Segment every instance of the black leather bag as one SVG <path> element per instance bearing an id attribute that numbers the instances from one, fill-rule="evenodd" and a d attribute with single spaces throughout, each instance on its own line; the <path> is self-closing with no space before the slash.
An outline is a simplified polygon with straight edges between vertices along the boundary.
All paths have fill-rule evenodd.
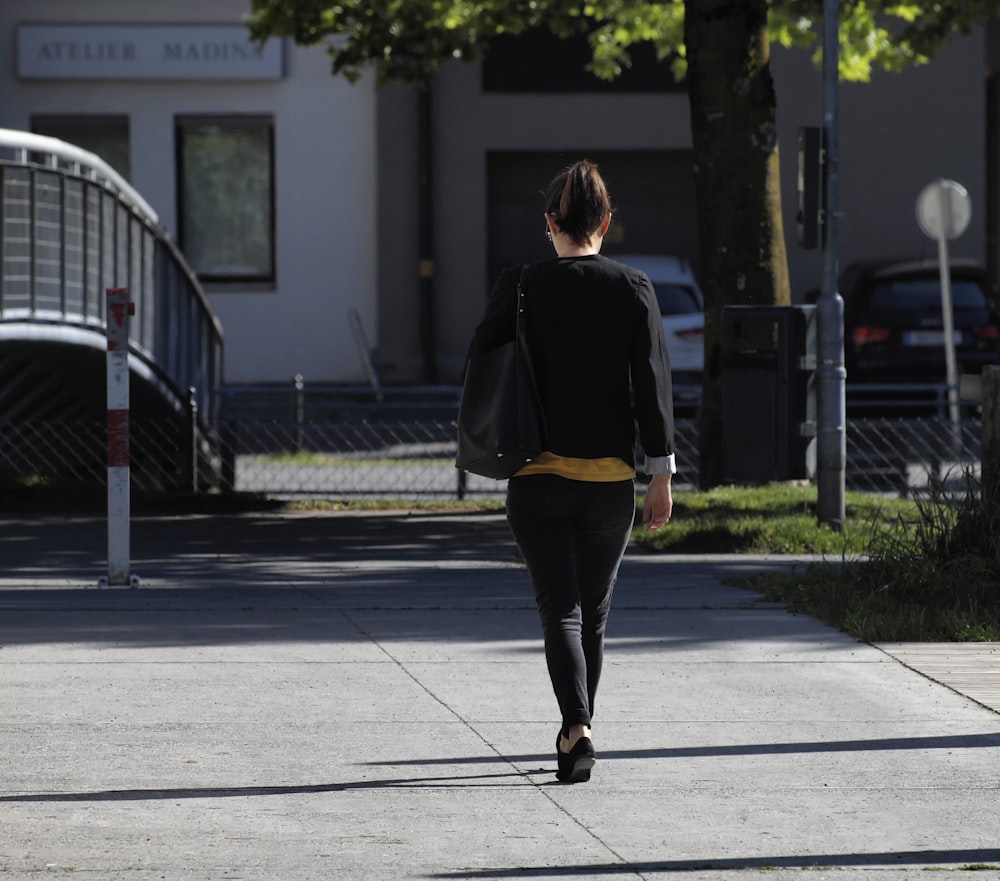
<path id="1" fill-rule="evenodd" d="M 458 418 L 458 444 L 455 467 L 468 472 L 499 480 L 509 478 L 544 450 L 545 423 L 526 341 L 524 322 L 526 265 L 518 282 L 516 332 L 514 340 L 486 353 L 470 358 L 467 363 Z"/>

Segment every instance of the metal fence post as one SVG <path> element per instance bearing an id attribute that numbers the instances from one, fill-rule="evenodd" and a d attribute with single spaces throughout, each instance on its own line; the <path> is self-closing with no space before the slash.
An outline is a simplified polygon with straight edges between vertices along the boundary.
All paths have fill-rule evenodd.
<path id="1" fill-rule="evenodd" d="M 296 452 L 302 452 L 304 444 L 304 432 L 303 425 L 305 417 L 305 404 L 304 379 L 301 374 L 296 374 L 294 378 L 295 398 L 295 448 Z"/>
<path id="2" fill-rule="evenodd" d="M 224 415 L 221 422 L 220 435 L 220 487 L 223 492 L 236 492 L 236 451 L 238 434 L 235 420 Z"/>
<path id="3" fill-rule="evenodd" d="M 817 417 L 816 451 L 817 513 L 818 523 L 827 525 L 838 532 L 843 530 L 845 516 L 846 424 L 843 300 L 838 291 L 839 249 L 839 9 L 838 0 L 823 0 L 824 163 L 824 203 L 823 275 L 820 295 L 817 301 L 817 362 L 815 378 Z"/>
<path id="4" fill-rule="evenodd" d="M 198 410 L 196 387 L 192 386 L 188 388 L 187 404 L 185 415 L 185 471 L 186 483 L 193 493 L 197 495 L 199 488 L 199 465 L 197 416 Z"/>

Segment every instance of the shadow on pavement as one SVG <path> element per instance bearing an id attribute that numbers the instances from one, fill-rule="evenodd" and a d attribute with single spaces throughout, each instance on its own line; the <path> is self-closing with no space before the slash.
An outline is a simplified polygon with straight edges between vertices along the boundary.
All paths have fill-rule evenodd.
<path id="1" fill-rule="evenodd" d="M 492 562 L 517 562 L 517 551 L 502 513 L 401 511 L 339 514 L 237 513 L 134 516 L 131 525 L 131 560 L 136 571 L 191 574 L 193 561 L 198 565 L 267 567 L 276 561 L 303 560 L 316 564 L 352 561 L 413 561 L 431 558 Z M 32 577 L 73 578 L 107 565 L 108 527 L 104 517 L 76 515 L 0 515 L 0 570 L 6 578 Z"/>
<path id="2" fill-rule="evenodd" d="M 655 874 L 681 872 L 835 868 L 861 868 L 950 865 L 955 864 L 980 866 L 1000 860 L 1000 849 L 959 849 L 955 850 L 895 851 L 868 853 L 790 855 L 777 855 L 764 857 L 591 864 L 505 868 L 500 867 L 439 873 L 425 876 L 431 878 L 469 879 L 524 878 L 579 878 L 628 873 L 642 877 Z"/>

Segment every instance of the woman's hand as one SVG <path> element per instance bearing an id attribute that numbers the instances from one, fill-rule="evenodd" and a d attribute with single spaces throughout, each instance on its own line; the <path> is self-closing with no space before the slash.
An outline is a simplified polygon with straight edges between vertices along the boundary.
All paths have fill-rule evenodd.
<path id="1" fill-rule="evenodd" d="M 647 530 L 662 528 L 669 522 L 672 511 L 672 502 L 671 473 L 653 475 L 647 489 L 643 514 L 643 522 L 648 523 Z"/>

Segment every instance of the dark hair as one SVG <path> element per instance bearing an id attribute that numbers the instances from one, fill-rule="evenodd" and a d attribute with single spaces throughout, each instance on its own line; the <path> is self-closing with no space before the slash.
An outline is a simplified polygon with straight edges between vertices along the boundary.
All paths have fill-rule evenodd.
<path id="1" fill-rule="evenodd" d="M 545 196 L 546 211 L 563 231 L 577 244 L 585 244 L 612 209 L 606 186 L 596 164 L 584 159 L 566 168 L 550 183 Z"/>

